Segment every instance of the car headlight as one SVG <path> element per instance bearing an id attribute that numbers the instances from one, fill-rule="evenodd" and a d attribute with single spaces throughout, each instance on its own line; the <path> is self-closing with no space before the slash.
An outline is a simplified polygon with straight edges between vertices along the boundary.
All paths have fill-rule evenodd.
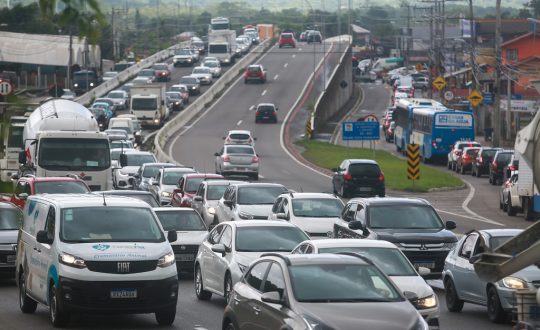
<path id="1" fill-rule="evenodd" d="M 527 285 L 525 281 L 516 277 L 509 276 L 504 278 L 501 281 L 502 286 L 503 286 L 510 289 L 522 289 L 527 288 Z"/>
<path id="2" fill-rule="evenodd" d="M 246 271 L 247 267 L 248 266 L 238 263 L 237 262 L 238 267 L 240 270 L 242 274 Z"/>
<path id="3" fill-rule="evenodd" d="M 224 62 L 228 63 L 229 61 L 229 59 L 225 59 Z"/>
<path id="4" fill-rule="evenodd" d="M 208 214 L 213 215 L 215 214 L 215 208 L 213 207 L 208 207 L 207 210 Z"/>
<path id="5" fill-rule="evenodd" d="M 248 220 L 252 220 L 254 218 L 253 215 L 250 214 L 242 211 L 241 210 L 238 214 L 238 215 L 241 219 Z"/>
<path id="6" fill-rule="evenodd" d="M 85 268 L 87 267 L 85 262 L 86 261 L 82 259 L 72 255 L 65 253 L 60 253 L 58 257 L 60 263 L 61 263 L 68 266 L 78 268 Z"/>
<path id="7" fill-rule="evenodd" d="M 91 86 L 89 87 L 93 87 L 94 85 L 94 83 L 92 81 L 89 85 Z"/>
<path id="8" fill-rule="evenodd" d="M 160 120 L 158 119 L 160 118 L 155 118 L 154 121 L 154 123 L 158 124 Z"/>
<path id="9" fill-rule="evenodd" d="M 140 136 L 141 134 L 142 133 L 138 131 L 133 134 L 136 136 Z"/>
<path id="10" fill-rule="evenodd" d="M 196 89 L 196 86 L 194 86 L 190 87 L 194 90 Z"/>
<path id="11" fill-rule="evenodd" d="M 162 193 L 161 191 L 161 196 L 164 197 L 171 197 L 172 194 L 170 192 L 164 191 Z"/>
<path id="12" fill-rule="evenodd" d="M 119 174 L 124 176 L 128 176 L 129 174 L 130 173 L 126 172 L 119 170 Z"/>
<path id="13" fill-rule="evenodd" d="M 175 264 L 175 256 L 173 252 L 172 251 L 159 258 L 157 266 L 163 268 L 170 266 L 174 264 Z"/>
<path id="14" fill-rule="evenodd" d="M 437 299 L 434 294 L 426 297 L 418 299 L 412 303 L 418 309 L 425 309 L 432 308 L 437 306 Z"/>
<path id="15" fill-rule="evenodd" d="M 180 105 L 180 102 L 176 101 L 178 102 L 174 102 L 175 105 Z"/>
<path id="16" fill-rule="evenodd" d="M 78 83 L 74 83 L 74 87 L 78 87 L 79 86 Z"/>

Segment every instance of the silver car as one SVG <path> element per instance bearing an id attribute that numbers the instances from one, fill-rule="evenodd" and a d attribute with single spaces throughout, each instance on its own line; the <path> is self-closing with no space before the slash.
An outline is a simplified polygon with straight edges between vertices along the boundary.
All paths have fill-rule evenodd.
<path id="1" fill-rule="evenodd" d="M 249 145 L 224 145 L 219 152 L 215 153 L 215 171 L 223 176 L 230 175 L 248 176 L 254 180 L 258 180 L 259 174 L 259 158 L 256 153 L 254 147 Z"/>
<path id="2" fill-rule="evenodd" d="M 220 77 L 222 73 L 222 69 L 219 61 L 205 61 L 201 66 L 208 67 L 214 78 Z"/>
<path id="3" fill-rule="evenodd" d="M 273 252 L 287 254 L 298 244 L 308 238 L 307 234 L 295 225 L 281 221 L 233 221 L 220 224 L 214 228 L 200 246 L 195 262 L 195 291 L 198 299 L 207 300 L 214 294 L 224 296 L 227 300 L 234 284 L 238 282 L 249 264 L 264 253 Z"/>
<path id="4" fill-rule="evenodd" d="M 160 205 L 167 205 L 171 203 L 172 196 L 174 191 L 177 187 L 179 181 L 183 175 L 196 172 L 193 168 L 187 167 L 168 167 L 164 168 L 161 168 L 153 179 L 150 181 L 151 183 L 149 190 L 160 203 Z"/>
<path id="5" fill-rule="evenodd" d="M 23 216 L 20 208 L 9 202 L 2 202 L 0 205 L 0 212 L 2 216 L 0 218 L 0 249 L 3 259 L 0 263 L 0 275 L 11 277 L 15 277 L 16 271 L 15 272 L 16 251 L 19 229 L 22 223 Z"/>
<path id="6" fill-rule="evenodd" d="M 126 109 L 128 108 L 129 100 L 129 95 L 126 91 L 122 90 L 113 90 L 107 94 L 107 98 L 113 99 L 116 109 Z"/>
<path id="7" fill-rule="evenodd" d="M 205 66 L 198 66 L 194 68 L 193 69 L 191 75 L 193 77 L 194 77 L 198 78 L 201 84 L 206 85 L 210 85 L 213 81 L 213 73 L 212 73 L 210 68 Z"/>
<path id="8" fill-rule="evenodd" d="M 132 189 L 134 184 L 134 176 L 142 164 L 146 163 L 157 162 L 155 155 L 149 152 L 132 149 L 120 150 L 118 157 L 120 168 L 114 169 L 113 176 L 113 186 L 117 189 Z M 111 159 L 114 159 L 113 153 L 119 149 L 113 149 L 111 152 Z"/>
<path id="9" fill-rule="evenodd" d="M 494 322 L 502 322 L 508 320 L 512 313 L 517 309 L 515 297 L 515 292 L 520 289 L 535 289 L 540 281 L 540 269 L 535 265 L 529 266 L 495 283 L 482 281 L 475 272 L 473 262 L 478 254 L 495 249 L 510 239 L 521 233 L 522 229 L 488 229 L 474 231 L 463 236 L 455 247 L 447 256 L 443 272 L 443 281 L 446 293 L 446 304 L 449 312 L 461 312 L 464 302 L 486 306 L 489 319 Z"/>
<path id="10" fill-rule="evenodd" d="M 310 254 L 351 252 L 363 255 L 369 258 L 386 273 L 402 292 L 408 291 L 415 293 L 418 298 L 412 302 L 422 316 L 429 325 L 431 329 L 439 327 L 439 304 L 438 297 L 420 274 L 426 275 L 431 271 L 427 268 L 419 267 L 418 272 L 397 246 L 392 243 L 380 240 L 360 239 L 323 239 L 321 240 L 312 240 L 303 242 L 296 247 L 291 254 Z"/>
<path id="11" fill-rule="evenodd" d="M 155 177 L 158 173 L 160 169 L 167 167 L 177 167 L 177 165 L 169 163 L 146 163 L 142 164 L 136 174 L 134 175 L 135 179 L 135 185 L 134 189 L 144 191 L 148 191 L 151 183 L 151 179 Z"/>
<path id="12" fill-rule="evenodd" d="M 209 226 L 211 225 L 214 219 L 215 211 L 219 200 L 223 195 L 228 186 L 233 183 L 245 183 L 241 181 L 221 180 L 212 180 L 208 181 L 203 181 L 200 185 L 193 199 L 191 207 L 201 215 L 205 223 Z"/>

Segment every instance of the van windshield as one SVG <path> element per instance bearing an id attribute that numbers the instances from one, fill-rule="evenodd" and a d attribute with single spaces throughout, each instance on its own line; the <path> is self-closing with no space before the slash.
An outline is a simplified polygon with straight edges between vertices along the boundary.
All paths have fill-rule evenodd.
<path id="1" fill-rule="evenodd" d="M 66 208 L 62 210 L 61 215 L 60 238 L 63 242 L 70 243 L 115 242 L 149 242 L 156 243 L 165 241 L 165 238 L 154 216 L 149 208 L 124 207 L 106 206 L 99 206 L 97 207 L 88 207 Z"/>

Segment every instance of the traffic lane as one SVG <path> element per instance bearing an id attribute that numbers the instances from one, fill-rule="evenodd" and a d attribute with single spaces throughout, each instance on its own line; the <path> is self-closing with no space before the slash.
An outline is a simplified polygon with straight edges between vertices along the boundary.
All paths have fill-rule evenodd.
<path id="1" fill-rule="evenodd" d="M 210 330 L 221 329 L 221 320 L 226 303 L 223 298 L 214 296 L 208 301 L 200 301 L 195 297 L 193 279 L 188 275 L 181 275 L 179 282 L 179 289 L 176 319 L 171 329 L 206 329 Z M 48 308 L 39 304 L 35 314 L 23 314 L 20 310 L 18 303 L 18 290 L 13 280 L 0 280 L 0 319 L 2 323 L 1 329 L 56 329 L 50 324 Z M 109 315 L 95 314 L 73 314 L 69 324 L 69 329 L 157 329 L 161 328 L 155 320 L 154 314 L 113 314 Z"/>

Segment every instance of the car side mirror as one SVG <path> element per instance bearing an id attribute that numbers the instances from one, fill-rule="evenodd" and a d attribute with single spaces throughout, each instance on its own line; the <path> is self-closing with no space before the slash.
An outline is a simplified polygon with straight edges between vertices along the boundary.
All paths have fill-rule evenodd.
<path id="1" fill-rule="evenodd" d="M 28 197 L 28 193 L 20 193 L 17 197 L 22 200 L 26 200 Z"/>
<path id="2" fill-rule="evenodd" d="M 281 306 L 284 302 L 284 301 L 280 296 L 279 292 L 275 291 L 270 291 L 272 292 L 266 292 L 262 294 L 261 299 L 264 302 L 275 304 L 280 304 Z"/>
<path id="3" fill-rule="evenodd" d="M 257 138 L 255 137 L 252 139 L 255 141 L 257 141 Z"/>
<path id="4" fill-rule="evenodd" d="M 152 180 L 151 184 L 155 186 L 159 186 L 159 181 Z"/>
<path id="5" fill-rule="evenodd" d="M 447 221 L 445 224 L 446 229 L 451 230 L 455 229 L 457 227 L 455 222 L 450 220 L 451 221 Z"/>
<path id="6" fill-rule="evenodd" d="M 177 188 L 173 190 L 173 194 L 183 195 L 182 194 L 182 189 L 178 188 Z"/>
<path id="7" fill-rule="evenodd" d="M 26 152 L 24 151 L 20 151 L 18 155 L 18 160 L 20 164 L 25 164 L 26 162 Z"/>
<path id="8" fill-rule="evenodd" d="M 136 173 L 132 175 L 134 176 L 132 177 L 136 178 L 140 178 L 140 175 L 137 173 Z"/>
<path id="9" fill-rule="evenodd" d="M 233 204 L 233 202 L 229 200 L 224 200 L 224 205 L 229 206 L 227 207 L 232 208 Z"/>
<path id="10" fill-rule="evenodd" d="M 18 173 L 14 173 L 11 177 L 11 180 L 15 181 L 19 179 L 20 178 Z"/>
<path id="11" fill-rule="evenodd" d="M 49 245 L 53 243 L 53 239 L 48 237 L 47 231 L 41 230 L 37 232 L 36 239 L 39 244 L 40 243 L 45 244 L 49 244 Z"/>
<path id="12" fill-rule="evenodd" d="M 404 291 L 403 294 L 407 300 L 412 301 L 410 302 L 417 300 L 418 298 L 417 294 L 413 292 L 409 291 Z"/>
<path id="13" fill-rule="evenodd" d="M 167 237 L 168 241 L 172 243 L 173 242 L 177 241 L 177 232 L 174 230 L 170 230 L 169 232 L 168 230 Z"/>
<path id="14" fill-rule="evenodd" d="M 120 159 L 119 157 L 120 162 L 120 166 L 123 167 L 127 166 L 127 155 L 125 154 L 120 154 Z"/>
<path id="15" fill-rule="evenodd" d="M 349 229 L 354 230 L 363 230 L 363 225 L 361 221 L 356 220 L 354 221 L 350 221 L 348 225 Z"/>
<path id="16" fill-rule="evenodd" d="M 432 271 L 428 268 L 424 267 L 418 267 L 418 271 L 419 275 L 424 276 L 426 276 L 430 274 L 431 272 Z"/>
<path id="17" fill-rule="evenodd" d="M 220 154 L 216 152 L 217 153 L 213 153 L 215 154 L 213 155 L 217 157 L 221 155 Z"/>
<path id="18" fill-rule="evenodd" d="M 221 253 L 223 257 L 226 253 L 226 247 L 222 244 L 214 244 L 211 248 L 212 251 L 217 253 Z"/>
<path id="19" fill-rule="evenodd" d="M 339 168 L 331 168 L 331 171 L 334 172 L 339 172 Z"/>
<path id="20" fill-rule="evenodd" d="M 194 196 L 193 201 L 202 202 L 203 200 L 202 196 Z"/>
<path id="21" fill-rule="evenodd" d="M 277 219 L 285 220 L 289 220 L 289 215 L 285 213 L 277 213 L 276 216 Z"/>

